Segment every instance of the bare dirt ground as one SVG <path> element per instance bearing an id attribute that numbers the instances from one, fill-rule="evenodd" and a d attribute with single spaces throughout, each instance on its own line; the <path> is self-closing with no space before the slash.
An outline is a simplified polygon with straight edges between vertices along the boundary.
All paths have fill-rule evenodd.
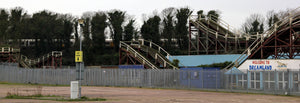
<path id="1" fill-rule="evenodd" d="M 91 98 L 102 98 L 109 99 L 106 101 L 101 101 L 101 103 L 300 103 L 300 97 L 284 96 L 265 95 L 255 94 L 230 93 L 210 92 L 197 91 L 185 90 L 177 90 L 155 89 L 136 88 L 110 87 L 103 87 L 84 86 L 82 89 L 82 95 Z M 37 92 L 37 86 L 27 85 L 14 85 L 0 84 L 0 102 L 3 103 L 50 103 L 48 102 L 54 103 L 58 101 L 43 100 L 23 99 L 4 99 L 8 92 L 13 93 L 18 93 L 24 95 L 28 95 L 33 94 Z M 56 86 L 42 86 L 42 95 L 54 95 L 63 96 L 67 98 L 70 96 L 70 87 Z"/>

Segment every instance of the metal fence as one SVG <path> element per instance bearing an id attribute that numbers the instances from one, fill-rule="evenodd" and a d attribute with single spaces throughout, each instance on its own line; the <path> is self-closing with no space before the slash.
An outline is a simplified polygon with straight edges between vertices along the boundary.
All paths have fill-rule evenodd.
<path id="1" fill-rule="evenodd" d="M 300 70 L 294 71 L 290 70 L 280 71 L 248 71 L 242 74 L 229 73 L 225 70 L 167 70 L 169 69 L 161 70 L 139 69 L 102 69 L 88 68 L 84 70 L 82 85 L 105 86 L 135 87 L 158 88 L 190 89 L 201 89 L 217 91 L 223 91 L 255 93 L 265 93 L 269 94 L 290 95 L 300 95 Z M 0 81 L 4 82 L 19 83 L 45 84 L 60 85 L 69 85 L 71 80 L 72 81 L 76 80 L 76 69 L 72 67 L 67 69 L 30 69 L 20 68 L 16 66 L 4 65 L 0 65 Z"/>

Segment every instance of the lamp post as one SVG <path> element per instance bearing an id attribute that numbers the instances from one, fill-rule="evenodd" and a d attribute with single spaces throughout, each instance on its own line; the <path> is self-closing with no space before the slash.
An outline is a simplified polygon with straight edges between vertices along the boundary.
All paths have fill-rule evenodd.
<path id="1" fill-rule="evenodd" d="M 83 60 L 82 43 L 82 38 L 83 32 L 82 34 L 83 30 L 82 29 L 84 25 L 84 21 L 83 19 L 79 19 L 78 22 L 79 27 L 80 25 L 79 30 L 79 32 L 77 32 L 81 35 L 79 36 L 80 44 L 80 49 L 79 51 L 75 51 L 75 58 L 76 66 L 78 73 L 77 77 L 78 79 L 77 78 L 78 82 L 78 90 L 79 88 L 78 98 L 81 98 L 81 82 L 83 78 L 82 77 L 82 72 L 84 68 L 83 69 L 84 65 Z"/>

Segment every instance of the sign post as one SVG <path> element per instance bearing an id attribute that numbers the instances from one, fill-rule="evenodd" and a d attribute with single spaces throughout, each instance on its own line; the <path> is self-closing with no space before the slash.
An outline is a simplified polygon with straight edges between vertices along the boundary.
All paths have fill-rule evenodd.
<path id="1" fill-rule="evenodd" d="M 82 54 L 80 55 L 76 55 L 77 52 L 78 54 L 78 52 L 77 50 L 75 53 L 75 57 L 76 67 L 77 76 L 76 80 L 78 80 L 78 90 L 79 94 L 78 92 L 78 98 L 82 97 L 81 96 L 81 80 L 83 80 L 82 72 L 84 72 L 84 66 L 82 58 Z M 82 53 L 82 51 L 79 51 L 80 52 Z"/>

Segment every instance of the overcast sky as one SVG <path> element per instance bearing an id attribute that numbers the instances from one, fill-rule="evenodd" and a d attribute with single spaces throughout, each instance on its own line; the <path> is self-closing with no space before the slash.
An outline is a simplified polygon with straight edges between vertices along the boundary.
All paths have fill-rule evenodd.
<path id="1" fill-rule="evenodd" d="M 300 7 L 300 0 L 0 0 L 0 8 L 10 9 L 18 6 L 23 8 L 30 14 L 43 10 L 49 10 L 54 12 L 63 13 L 68 13 L 77 16 L 81 16 L 83 12 L 92 11 L 108 11 L 112 9 L 117 9 L 125 11 L 130 15 L 134 15 L 138 22 L 142 22 L 142 14 L 151 14 L 155 9 L 159 12 L 166 8 L 170 7 L 174 7 L 178 8 L 187 6 L 192 9 L 195 13 L 199 10 L 209 11 L 210 10 L 217 10 L 221 11 L 221 18 L 231 25 L 238 29 L 250 14 L 259 13 L 265 15 L 267 11 L 273 10 L 277 11 L 281 10 L 285 10 L 288 8 L 295 8 Z"/>

